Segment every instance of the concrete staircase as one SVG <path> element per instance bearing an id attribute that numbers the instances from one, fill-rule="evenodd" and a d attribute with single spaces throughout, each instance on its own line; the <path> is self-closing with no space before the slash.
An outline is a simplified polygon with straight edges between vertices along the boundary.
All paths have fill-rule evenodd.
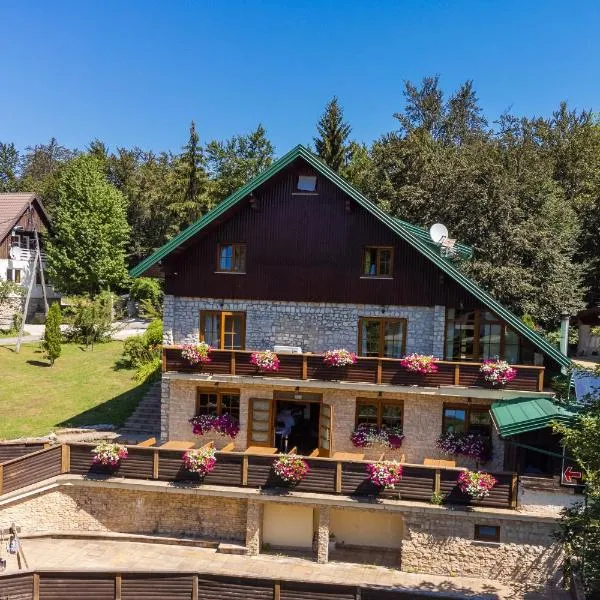
<path id="1" fill-rule="evenodd" d="M 161 388 L 160 381 L 152 383 L 145 395 L 119 432 L 124 441 L 137 442 L 150 437 L 160 438 L 160 418 L 161 396 Z"/>

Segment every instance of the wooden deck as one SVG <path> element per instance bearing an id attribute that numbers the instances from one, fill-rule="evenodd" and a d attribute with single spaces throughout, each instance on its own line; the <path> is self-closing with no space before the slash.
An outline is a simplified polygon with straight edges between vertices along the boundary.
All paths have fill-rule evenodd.
<path id="1" fill-rule="evenodd" d="M 309 354 L 279 354 L 280 366 L 279 371 L 272 373 L 261 373 L 249 362 L 251 351 L 212 350 L 211 362 L 203 365 L 191 365 L 181 357 L 181 346 L 165 346 L 163 350 L 163 372 L 194 373 L 212 375 L 235 375 L 248 377 L 281 378 L 304 380 L 337 381 L 404 386 L 419 386 L 430 387 L 453 386 L 494 388 L 485 381 L 480 371 L 481 363 L 471 362 L 437 361 L 438 372 L 424 376 L 407 372 L 397 359 L 359 357 L 355 364 L 345 367 L 330 367 L 323 364 L 323 355 Z M 528 391 L 543 391 L 545 367 L 526 365 L 516 365 L 517 377 L 501 389 Z"/>

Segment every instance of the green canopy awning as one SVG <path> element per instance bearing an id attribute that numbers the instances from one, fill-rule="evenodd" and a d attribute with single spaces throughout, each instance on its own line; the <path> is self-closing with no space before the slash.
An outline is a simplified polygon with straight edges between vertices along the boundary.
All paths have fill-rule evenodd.
<path id="1" fill-rule="evenodd" d="M 551 422 L 555 421 L 569 424 L 577 414 L 559 405 L 548 398 L 519 397 L 514 399 L 498 401 L 492 404 L 491 413 L 494 422 L 501 436 L 506 437 L 540 429 L 550 426 Z"/>

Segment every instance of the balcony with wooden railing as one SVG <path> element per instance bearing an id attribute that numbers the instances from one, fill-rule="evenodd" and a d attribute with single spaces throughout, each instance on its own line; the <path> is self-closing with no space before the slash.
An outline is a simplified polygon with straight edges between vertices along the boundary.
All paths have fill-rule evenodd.
<path id="1" fill-rule="evenodd" d="M 164 346 L 163 351 L 163 372 L 170 372 L 211 375 L 231 375 L 249 377 L 283 378 L 298 380 L 341 381 L 351 383 L 361 383 L 400 386 L 440 387 L 451 386 L 493 388 L 484 379 L 480 371 L 481 363 L 437 360 L 438 371 L 432 374 L 420 375 L 408 372 L 400 363 L 399 359 L 358 357 L 356 364 L 345 367 L 330 367 L 324 364 L 322 355 L 306 353 L 302 354 L 278 354 L 280 366 L 277 372 L 260 372 L 250 361 L 251 351 L 233 350 L 212 350 L 211 355 L 211 363 L 192 365 L 181 356 L 181 346 Z M 517 375 L 512 381 L 505 385 L 502 389 L 525 391 L 544 391 L 544 366 L 516 365 Z"/>

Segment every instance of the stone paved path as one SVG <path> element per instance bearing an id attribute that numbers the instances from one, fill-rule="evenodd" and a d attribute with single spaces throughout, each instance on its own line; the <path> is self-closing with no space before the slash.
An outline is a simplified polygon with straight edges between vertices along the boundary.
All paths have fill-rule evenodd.
<path id="1" fill-rule="evenodd" d="M 114 570 L 175 571 L 200 571 L 205 573 L 274 578 L 353 585 L 394 586 L 433 592 L 455 593 L 458 597 L 503 600 L 517 600 L 523 597 L 508 586 L 497 582 L 461 577 L 447 577 L 406 573 L 383 567 L 332 562 L 320 565 L 306 559 L 269 555 L 255 557 L 221 554 L 212 549 L 170 545 L 109 540 L 92 540 L 36 538 L 23 540 L 22 544 L 30 569 L 80 570 L 91 569 Z M 526 600 L 540 600 L 544 599 L 562 600 L 570 597 L 558 591 L 552 594 L 543 596 L 528 594 Z M 17 570 L 16 560 L 12 555 L 9 559 L 8 571 Z"/>

